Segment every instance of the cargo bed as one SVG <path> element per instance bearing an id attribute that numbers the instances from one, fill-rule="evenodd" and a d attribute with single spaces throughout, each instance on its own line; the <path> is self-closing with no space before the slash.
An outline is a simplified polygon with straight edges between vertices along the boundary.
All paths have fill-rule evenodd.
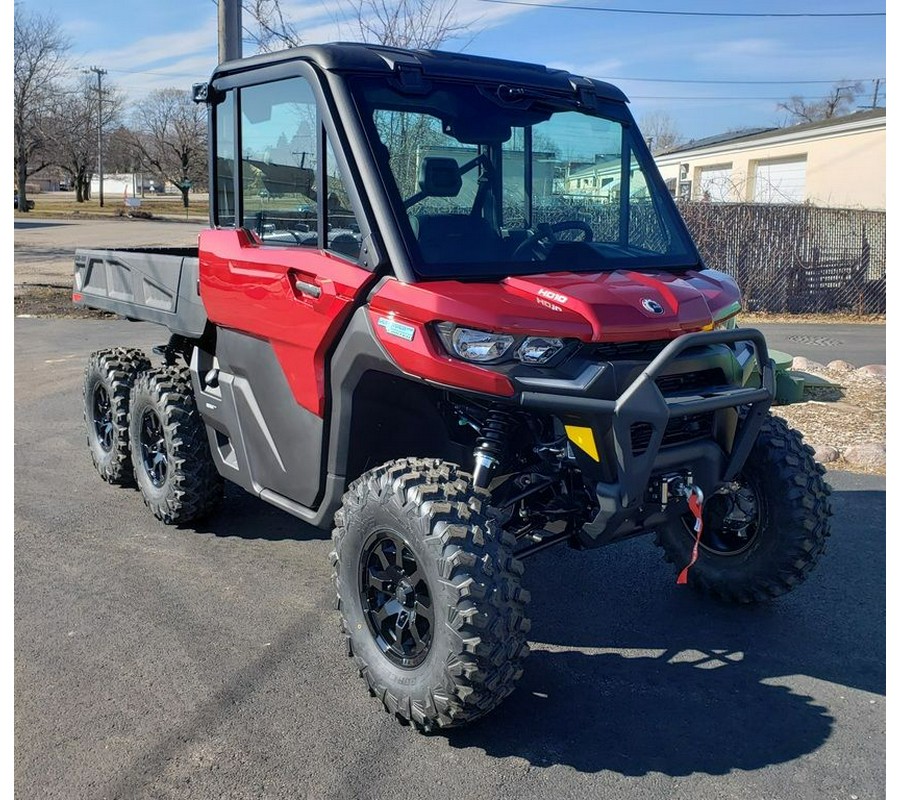
<path id="1" fill-rule="evenodd" d="M 76 304 L 111 312 L 130 319 L 150 322 L 166 326 L 173 333 L 195 338 L 201 336 L 206 326 L 207 316 L 199 294 L 199 260 L 197 247 L 145 247 L 129 249 L 102 250 L 76 249 L 73 300 Z"/>

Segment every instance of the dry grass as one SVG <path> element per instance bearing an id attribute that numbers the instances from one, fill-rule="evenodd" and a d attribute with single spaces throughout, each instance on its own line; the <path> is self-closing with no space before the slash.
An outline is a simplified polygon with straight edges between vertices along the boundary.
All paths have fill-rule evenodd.
<path id="1" fill-rule="evenodd" d="M 826 314 L 786 314 L 764 313 L 759 312 L 747 313 L 742 312 L 738 317 L 738 324 L 747 327 L 756 324 L 776 323 L 781 324 L 789 323 L 820 324 L 885 324 L 887 318 L 885 314 L 858 315 L 842 312 L 838 312 Z"/>
<path id="2" fill-rule="evenodd" d="M 104 207 L 100 207 L 98 197 L 82 203 L 76 202 L 74 193 L 57 193 L 35 194 L 29 197 L 36 203 L 34 209 L 27 213 L 15 211 L 16 218 L 64 216 L 62 217 L 110 217 L 127 214 L 129 210 L 124 203 L 124 198 L 118 195 L 104 197 Z M 149 211 L 154 217 L 185 217 L 186 211 L 179 196 L 164 195 L 143 197 L 140 208 L 136 211 L 145 212 Z M 208 216 L 209 207 L 207 194 L 190 196 L 187 214 L 191 216 Z"/>

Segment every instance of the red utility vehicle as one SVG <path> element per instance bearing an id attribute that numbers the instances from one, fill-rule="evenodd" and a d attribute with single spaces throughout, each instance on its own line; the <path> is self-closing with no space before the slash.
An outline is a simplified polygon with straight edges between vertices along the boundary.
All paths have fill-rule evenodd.
<path id="1" fill-rule="evenodd" d="M 312 525 L 333 529 L 333 575 L 343 632 L 361 675 L 386 709 L 423 730 L 466 723 L 488 712 L 512 691 L 521 671 L 529 625 L 521 559 L 558 542 L 588 549 L 651 531 L 686 583 L 721 600 L 749 603 L 776 597 L 801 582 L 817 562 L 829 531 L 829 489 L 801 436 L 769 413 L 775 376 L 762 334 L 733 325 L 742 305 L 732 278 L 705 268 L 618 89 L 604 83 L 533 65 L 451 54 L 348 44 L 306 47 L 222 64 L 194 96 L 209 107 L 211 228 L 199 236 L 199 247 L 76 252 L 74 301 L 169 327 L 159 367 L 140 351 L 115 347 L 92 354 L 83 385 L 88 441 L 97 470 L 110 483 L 136 482 L 150 510 L 165 523 L 185 524 L 216 508 L 225 478 Z"/>

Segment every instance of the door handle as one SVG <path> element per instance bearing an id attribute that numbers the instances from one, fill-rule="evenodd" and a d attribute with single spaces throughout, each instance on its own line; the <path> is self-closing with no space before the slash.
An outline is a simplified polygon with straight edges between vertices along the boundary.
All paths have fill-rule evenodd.
<path id="1" fill-rule="evenodd" d="M 294 288 L 300 293 L 315 299 L 321 298 L 322 288 L 311 282 L 300 279 L 294 279 Z"/>

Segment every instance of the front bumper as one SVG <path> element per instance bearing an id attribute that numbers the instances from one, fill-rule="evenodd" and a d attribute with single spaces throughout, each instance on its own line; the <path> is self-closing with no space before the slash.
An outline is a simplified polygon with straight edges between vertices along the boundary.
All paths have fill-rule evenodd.
<path id="1" fill-rule="evenodd" d="M 608 508 L 606 516 L 624 518 L 630 511 L 644 504 L 652 476 L 662 470 L 671 470 L 678 467 L 678 446 L 663 448 L 666 429 L 682 420 L 731 409 L 735 424 L 717 443 L 707 442 L 713 449 L 705 449 L 702 441 L 682 446 L 696 459 L 708 462 L 701 471 L 707 484 L 703 489 L 711 491 L 734 479 L 743 467 L 774 397 L 775 373 L 763 335 L 758 330 L 742 328 L 685 334 L 671 341 L 614 400 L 589 397 L 586 384 L 598 376 L 586 373 L 571 381 L 559 380 L 544 383 L 539 390 L 524 390 L 519 395 L 519 404 L 529 409 L 551 413 L 566 422 L 590 426 L 597 436 L 612 440 L 605 452 L 614 463 L 604 465 L 604 475 L 597 483 L 598 500 Z M 678 370 L 678 364 L 694 352 L 713 345 L 725 345 L 732 349 L 737 360 L 739 347 L 754 359 L 759 376 L 758 385 L 731 385 L 695 388 L 686 392 L 665 395 L 657 381 Z M 746 377 L 753 366 L 744 357 L 741 370 Z M 640 430 L 641 444 L 636 446 L 635 435 Z"/>

